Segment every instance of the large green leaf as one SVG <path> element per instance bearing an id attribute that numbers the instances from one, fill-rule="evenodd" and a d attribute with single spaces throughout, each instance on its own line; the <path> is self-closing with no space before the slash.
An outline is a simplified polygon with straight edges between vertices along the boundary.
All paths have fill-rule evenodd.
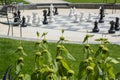
<path id="1" fill-rule="evenodd" d="M 87 34 L 84 39 L 83 42 L 84 43 L 90 38 L 94 36 L 95 35 L 91 35 Z"/>
<path id="2" fill-rule="evenodd" d="M 67 63 L 63 60 L 61 60 L 62 66 L 67 70 L 71 69 L 70 68 Z"/>
<path id="3" fill-rule="evenodd" d="M 119 61 L 112 57 L 107 57 L 106 62 L 110 62 L 116 64 L 120 63 Z"/>
<path id="4" fill-rule="evenodd" d="M 61 49 L 62 47 L 62 51 L 64 51 L 65 56 L 68 56 L 66 57 L 74 61 L 76 60 L 69 52 L 62 44 Z"/>

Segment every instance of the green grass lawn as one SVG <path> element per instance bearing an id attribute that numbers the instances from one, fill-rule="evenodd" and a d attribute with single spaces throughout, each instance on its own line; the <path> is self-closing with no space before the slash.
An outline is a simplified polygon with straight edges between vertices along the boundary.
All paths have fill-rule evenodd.
<path id="1" fill-rule="evenodd" d="M 6 69 L 9 65 L 15 65 L 15 61 L 17 60 L 18 56 L 19 55 L 15 53 L 15 51 L 19 45 L 19 40 L 9 39 L 4 38 L 0 38 L 0 78 L 1 78 Z M 31 74 L 34 70 L 34 65 L 35 59 L 34 61 L 35 55 L 35 51 L 34 46 L 35 42 L 29 41 L 22 41 L 22 44 L 26 53 L 27 53 L 27 56 L 24 57 L 24 64 L 25 64 L 23 68 L 23 73 L 27 73 Z M 75 71 L 75 75 L 77 76 L 78 71 L 78 67 L 80 62 L 83 58 L 83 44 L 65 44 L 66 47 L 70 52 L 76 59 L 76 61 L 72 61 L 72 62 L 68 60 L 69 63 L 67 64 L 70 64 L 73 70 Z M 120 47 L 119 45 L 115 45 L 111 44 L 110 43 L 109 48 L 110 52 L 109 50 L 111 56 L 116 58 L 120 57 Z M 49 50 L 54 58 L 56 54 L 56 43 L 50 43 L 48 44 L 49 46 Z M 120 73 L 120 64 L 115 66 L 116 71 L 119 71 Z M 97 44 L 93 44 L 95 45 L 91 45 L 92 48 L 96 50 L 98 48 Z"/>
<path id="2" fill-rule="evenodd" d="M 6 0 L 7 3 L 15 2 L 19 3 L 23 2 L 24 4 L 28 4 L 29 2 L 24 1 L 26 0 Z M 0 3 L 1 5 L 1 0 Z"/>
<path id="3" fill-rule="evenodd" d="M 66 1 L 76 3 L 103 3 L 103 1 L 106 2 L 106 0 L 64 0 Z M 115 1 L 113 0 L 107 0 L 107 3 L 113 3 Z M 120 3 L 120 0 L 117 0 L 117 3 Z"/>

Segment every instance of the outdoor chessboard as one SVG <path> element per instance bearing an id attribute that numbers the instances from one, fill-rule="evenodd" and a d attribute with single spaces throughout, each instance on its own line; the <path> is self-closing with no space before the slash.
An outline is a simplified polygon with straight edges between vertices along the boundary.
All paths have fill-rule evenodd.
<path id="1" fill-rule="evenodd" d="M 92 32 L 92 30 L 94 27 L 94 21 L 99 20 L 98 18 L 98 14 L 94 13 L 91 14 L 91 19 L 92 21 L 91 22 L 87 22 L 87 17 L 85 17 L 89 14 L 84 14 L 83 18 L 84 19 L 77 23 L 75 21 L 74 23 L 75 17 L 70 17 L 67 15 L 55 15 L 54 18 L 55 21 L 53 23 L 49 23 L 45 25 L 40 26 L 41 28 L 54 29 L 58 30 L 65 29 L 63 30 L 74 31 L 85 32 L 89 31 L 87 32 Z M 120 16 L 120 15 L 116 14 L 105 14 L 104 23 L 98 23 L 98 26 L 100 30 L 98 34 L 107 34 L 110 27 L 110 22 L 111 20 L 115 21 L 115 18 Z M 120 34 L 120 31 L 116 31 L 116 34 Z M 48 20 L 49 22 L 49 18 L 48 16 Z"/>

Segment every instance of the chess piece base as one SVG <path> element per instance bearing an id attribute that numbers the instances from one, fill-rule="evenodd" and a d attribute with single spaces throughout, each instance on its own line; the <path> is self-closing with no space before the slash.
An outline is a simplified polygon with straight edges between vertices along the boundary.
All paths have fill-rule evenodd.
<path id="1" fill-rule="evenodd" d="M 116 27 L 115 30 L 118 31 L 120 30 L 120 28 L 118 27 Z"/>
<path id="2" fill-rule="evenodd" d="M 99 20 L 99 23 L 104 23 L 104 21 L 103 20 Z"/>
<path id="3" fill-rule="evenodd" d="M 99 32 L 99 29 L 94 29 L 91 31 L 95 33 Z"/>
<path id="4" fill-rule="evenodd" d="M 108 33 L 113 34 L 115 33 L 115 30 L 109 30 Z"/>
<path id="5" fill-rule="evenodd" d="M 48 24 L 48 22 L 43 22 L 43 24 Z"/>

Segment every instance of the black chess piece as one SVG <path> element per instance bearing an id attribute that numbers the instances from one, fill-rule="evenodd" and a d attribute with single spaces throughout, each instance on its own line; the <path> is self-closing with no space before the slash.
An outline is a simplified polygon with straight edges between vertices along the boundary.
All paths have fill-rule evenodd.
<path id="1" fill-rule="evenodd" d="M 94 23 L 94 27 L 92 31 L 92 32 L 96 32 L 94 33 L 99 32 L 98 23 L 96 20 Z"/>
<path id="2" fill-rule="evenodd" d="M 119 23 L 119 19 L 120 18 L 116 17 L 115 28 L 116 31 L 119 31 L 120 30 Z"/>
<path id="3" fill-rule="evenodd" d="M 14 21 L 13 26 L 19 26 L 19 20 L 18 16 L 16 12 L 13 13 L 14 17 Z"/>
<path id="4" fill-rule="evenodd" d="M 57 7 L 54 7 L 55 11 L 54 10 L 54 15 L 58 15 L 58 11 Z"/>
<path id="5" fill-rule="evenodd" d="M 43 20 L 43 24 L 48 24 L 47 19 L 47 10 L 43 10 L 43 14 L 44 18 Z"/>
<path id="6" fill-rule="evenodd" d="M 26 19 L 23 15 L 22 20 L 21 27 L 27 27 L 26 20 Z"/>
<path id="7" fill-rule="evenodd" d="M 48 12 L 47 16 L 50 16 L 50 8 L 48 8 Z"/>
<path id="8" fill-rule="evenodd" d="M 115 33 L 115 22 L 114 21 L 110 21 L 110 25 L 111 25 L 109 30 L 107 31 L 110 33 Z"/>
<path id="9" fill-rule="evenodd" d="M 21 17 L 21 13 L 19 9 L 17 12 L 17 13 L 19 20 Z"/>
<path id="10" fill-rule="evenodd" d="M 99 15 L 100 13 L 99 23 L 104 23 L 104 18 L 105 16 L 104 11 L 104 7 L 102 6 L 100 10 L 100 11 Z"/>

